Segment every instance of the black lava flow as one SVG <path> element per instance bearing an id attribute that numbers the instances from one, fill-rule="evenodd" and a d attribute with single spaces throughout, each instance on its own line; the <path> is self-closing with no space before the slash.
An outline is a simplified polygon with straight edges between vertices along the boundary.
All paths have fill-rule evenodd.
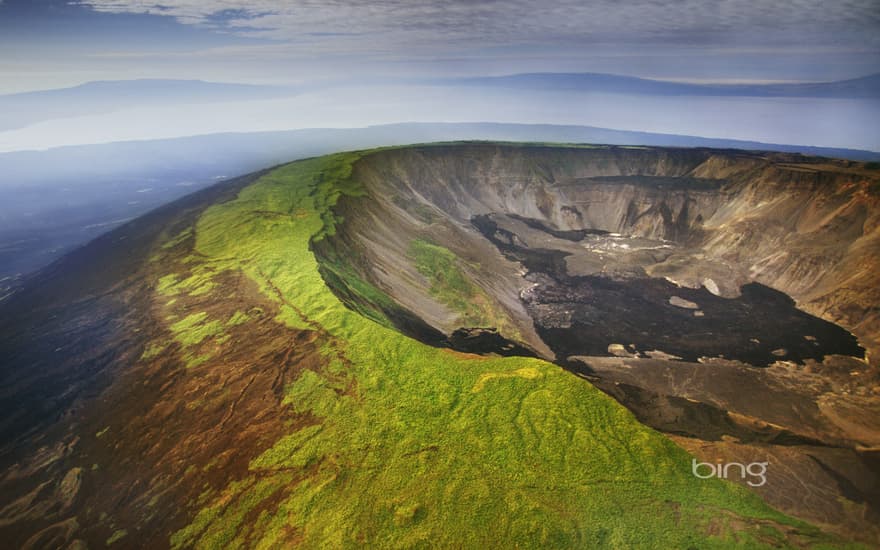
<path id="1" fill-rule="evenodd" d="M 522 301 L 534 321 L 539 336 L 555 353 L 560 364 L 575 367 L 571 356 L 607 356 L 609 344 L 622 344 L 629 350 L 641 354 L 655 349 L 691 362 L 705 356 L 738 360 L 756 366 L 768 366 L 779 359 L 801 363 L 806 359 L 821 360 L 824 356 L 833 354 L 864 357 L 864 351 L 852 334 L 840 327 L 799 310 L 788 295 L 757 283 L 745 284 L 738 298 L 725 298 L 714 295 L 704 288 L 694 289 L 679 287 L 664 279 L 645 277 L 618 279 L 607 276 L 568 276 L 565 265 L 566 252 L 521 246 L 513 233 L 499 227 L 489 216 L 483 215 L 472 218 L 473 225 L 509 259 L 521 263 L 528 271 L 527 279 L 540 283 L 522 296 Z M 675 306 L 668 302 L 674 296 L 696 303 L 703 316 L 695 316 L 694 310 Z M 566 233 L 567 238 L 577 237 L 572 233 Z"/>

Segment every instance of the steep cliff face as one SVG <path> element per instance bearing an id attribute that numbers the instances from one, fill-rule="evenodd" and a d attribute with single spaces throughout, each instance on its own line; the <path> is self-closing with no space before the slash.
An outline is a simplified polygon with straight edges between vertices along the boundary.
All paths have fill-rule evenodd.
<path id="1" fill-rule="evenodd" d="M 498 299 L 514 319 L 522 312 L 506 298 L 517 283 L 506 275 L 517 270 L 496 268 L 505 262 L 499 253 L 492 253 L 470 223 L 478 215 L 501 214 L 538 220 L 557 230 L 598 230 L 667 243 L 673 251 L 660 261 L 641 262 L 646 272 L 696 289 L 703 285 L 722 296 L 735 297 L 744 283 L 754 280 L 791 295 L 804 310 L 851 329 L 868 349 L 876 349 L 880 330 L 877 305 L 880 301 L 880 278 L 874 268 L 880 255 L 878 220 L 880 216 L 880 174 L 857 163 L 775 154 L 764 155 L 725 151 L 601 147 L 564 148 L 479 145 L 421 147 L 385 151 L 368 156 L 358 163 L 355 173 L 370 194 L 370 200 L 351 200 L 336 211 L 347 220 L 342 229 L 350 249 L 360 240 L 361 271 L 413 310 L 431 309 L 424 318 L 443 331 L 456 327 L 455 316 L 427 296 L 424 282 L 406 256 L 413 235 L 433 236 L 465 260 L 467 270 L 476 284 Z M 478 261 L 492 260 L 489 266 L 470 265 Z"/>
<path id="2" fill-rule="evenodd" d="M 780 475 L 758 491 L 775 506 L 846 532 L 862 532 L 868 540 L 880 540 L 872 523 L 880 506 L 880 469 L 871 450 L 880 444 L 880 383 L 875 362 L 880 346 L 880 230 L 880 172 L 864 164 L 781 154 L 715 150 L 479 144 L 450 144 L 385 150 L 365 156 L 354 165 L 353 178 L 362 188 L 360 196 L 343 198 L 333 212 L 342 220 L 335 235 L 313 246 L 329 286 L 347 303 L 422 340 L 466 351 L 534 354 L 552 360 L 593 381 L 652 426 L 682 438 L 679 443 L 706 459 L 756 457 L 784 463 L 791 475 Z M 359 288 L 364 282 L 391 301 L 379 302 Z"/>

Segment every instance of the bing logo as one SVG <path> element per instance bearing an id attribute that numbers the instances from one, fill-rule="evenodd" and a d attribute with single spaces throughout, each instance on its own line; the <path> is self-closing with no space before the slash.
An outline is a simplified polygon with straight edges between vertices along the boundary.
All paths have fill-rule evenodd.
<path id="1" fill-rule="evenodd" d="M 762 487 L 767 481 L 766 477 L 768 462 L 756 462 L 745 464 L 734 462 L 725 463 L 720 461 L 716 464 L 704 462 L 699 462 L 695 459 L 692 459 L 692 472 L 695 477 L 702 479 L 708 479 L 713 477 L 717 477 L 723 479 L 731 479 L 731 476 L 735 476 L 739 475 L 739 479 L 745 480 L 749 478 L 746 483 L 750 486 L 755 487 Z"/>

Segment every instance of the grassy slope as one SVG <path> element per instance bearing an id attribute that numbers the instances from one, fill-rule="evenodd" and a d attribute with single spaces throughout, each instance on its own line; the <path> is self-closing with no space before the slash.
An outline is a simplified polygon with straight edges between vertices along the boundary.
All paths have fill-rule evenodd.
<path id="1" fill-rule="evenodd" d="M 247 474 L 192 504 L 199 510 L 192 523 L 173 535 L 172 546 L 274 548 L 294 542 L 310 547 L 353 547 L 365 543 L 382 547 L 595 547 L 601 545 L 624 548 L 753 547 L 779 539 L 779 523 L 813 537 L 815 530 L 770 510 L 755 496 L 729 483 L 694 478 L 690 472 L 690 456 L 660 435 L 640 425 L 628 411 L 590 385 L 551 364 L 536 359 L 475 357 L 425 346 L 345 308 L 324 285 L 308 243 L 339 223 L 329 210 L 341 194 L 359 195 L 358 185 L 348 179 L 355 153 L 296 162 L 278 169 L 241 192 L 237 200 L 211 207 L 196 226 L 196 256 L 205 274 L 237 269 L 255 281 L 265 295 L 283 304 L 278 322 L 315 331 L 324 343 L 325 366 L 318 371 L 305 370 L 286 390 L 286 402 L 311 422 L 282 438 L 251 463 Z M 178 319 L 173 332 L 182 345 L 204 337 L 206 324 L 227 319 Z"/>
<path id="2" fill-rule="evenodd" d="M 409 256 L 416 268 L 429 282 L 431 295 L 460 315 L 459 324 L 463 326 L 489 326 L 496 324 L 495 320 L 498 316 L 492 311 L 491 302 L 467 277 L 458 266 L 459 260 L 453 252 L 441 246 L 419 239 L 415 239 L 410 243 Z"/>

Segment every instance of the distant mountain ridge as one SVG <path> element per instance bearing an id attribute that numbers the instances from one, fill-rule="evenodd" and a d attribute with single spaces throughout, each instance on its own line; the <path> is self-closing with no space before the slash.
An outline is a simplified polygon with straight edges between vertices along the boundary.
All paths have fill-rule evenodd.
<path id="1" fill-rule="evenodd" d="M 880 100 L 880 74 L 833 82 L 774 84 L 701 84 L 666 81 L 599 73 L 524 73 L 502 76 L 439 78 L 415 78 L 377 77 L 365 80 L 343 80 L 318 82 L 295 86 L 211 82 L 200 80 L 151 79 L 93 81 L 70 87 L 0 95 L 0 132 L 23 128 L 51 120 L 102 114 L 128 109 L 208 104 L 223 102 L 245 102 L 291 98 L 301 94 L 337 90 L 349 87 L 372 87 L 395 86 L 414 89 L 411 95 L 416 96 L 420 87 L 452 88 L 456 91 L 474 91 L 479 94 L 496 92 L 524 94 L 523 101 L 546 101 L 546 98 L 532 98 L 530 93 L 563 92 L 578 94 L 596 93 L 600 94 L 665 98 L 672 97 L 740 97 L 846 99 L 868 101 Z"/>
<path id="2" fill-rule="evenodd" d="M 502 76 L 444 79 L 433 82 L 449 85 L 463 85 L 529 89 L 558 90 L 667 96 L 676 95 L 750 97 L 796 97 L 852 99 L 880 99 L 880 73 L 852 79 L 828 82 L 764 84 L 699 84 L 648 79 L 600 73 L 525 73 Z"/>
<path id="3" fill-rule="evenodd" d="M 70 87 L 32 91 L 0 95 L 0 101 L 23 101 L 41 99 L 69 99 L 77 96 L 81 98 L 116 97 L 121 93 L 142 95 L 159 93 L 164 95 L 173 94 L 189 95 L 193 97 L 211 97 L 226 96 L 231 98 L 260 96 L 295 93 L 296 89 L 286 86 L 280 86 L 213 82 L 194 79 L 134 79 L 130 80 L 106 80 L 92 81 Z"/>
<path id="4" fill-rule="evenodd" d="M 78 176 L 98 180 L 137 176 L 194 178 L 198 180 L 220 174 L 233 175 L 255 170 L 267 165 L 343 150 L 438 141 L 472 140 L 554 142 L 679 147 L 700 147 L 796 153 L 866 162 L 880 162 L 880 151 L 824 147 L 621 130 L 581 125 L 526 124 L 481 122 L 455 123 L 408 122 L 353 128 L 317 128 L 261 132 L 233 132 L 164 139 L 127 141 L 99 144 L 65 146 L 42 151 L 19 151 L 0 154 L 0 189 L 21 188 L 32 185 L 53 185 L 71 178 L 69 167 L 76 166 Z M 178 173 L 178 167 L 187 166 L 183 173 Z"/>
<path id="5" fill-rule="evenodd" d="M 699 95 L 720 96 L 880 98 L 880 73 L 836 81 L 760 84 L 713 84 L 693 83 L 601 73 L 571 73 L 538 72 L 491 76 L 440 78 L 378 78 L 356 83 L 375 84 L 401 83 L 405 84 L 454 85 L 516 87 L 536 89 L 548 88 L 616 93 L 636 93 L 654 95 Z M 216 99 L 232 100 L 290 96 L 299 93 L 304 88 L 292 86 L 216 82 L 193 79 L 145 79 L 89 81 L 75 86 L 5 94 L 0 94 L 0 107 L 10 102 L 24 102 L 48 100 L 99 100 L 118 99 L 122 93 L 126 98 L 161 99 L 198 99 L 202 101 Z M 342 80 L 325 83 L 325 87 L 336 87 L 354 82 Z M 310 85 L 308 89 L 314 89 L 319 85 Z"/>
<path id="6" fill-rule="evenodd" d="M 20 128 L 45 120 L 103 113 L 125 108 L 162 105 L 172 103 L 201 103 L 260 100 L 294 96 L 300 91 L 294 87 L 210 82 L 200 80 L 137 79 L 131 80 L 93 81 L 71 87 L 0 95 L 0 131 Z"/>

